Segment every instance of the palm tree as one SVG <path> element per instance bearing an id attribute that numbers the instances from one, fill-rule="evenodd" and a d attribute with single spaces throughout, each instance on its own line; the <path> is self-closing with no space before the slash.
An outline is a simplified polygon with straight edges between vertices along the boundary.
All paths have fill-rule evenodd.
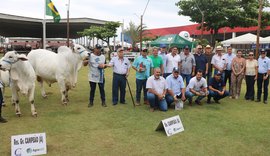
<path id="1" fill-rule="evenodd" d="M 137 26 L 136 24 L 131 21 L 129 24 L 129 26 L 125 31 L 124 29 L 124 34 L 130 37 L 131 41 L 132 47 L 135 47 L 136 43 L 138 43 L 140 40 L 140 25 Z M 144 32 L 146 28 L 147 27 L 143 25 L 142 28 L 142 32 Z"/>

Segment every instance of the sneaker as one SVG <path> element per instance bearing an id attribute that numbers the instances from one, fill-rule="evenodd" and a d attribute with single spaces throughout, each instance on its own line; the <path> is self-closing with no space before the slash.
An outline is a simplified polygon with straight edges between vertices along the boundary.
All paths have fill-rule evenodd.
<path id="1" fill-rule="evenodd" d="M 199 105 L 203 105 L 202 104 L 200 101 L 196 100 L 195 99 L 195 103 Z"/>
<path id="2" fill-rule="evenodd" d="M 88 105 L 88 107 L 92 107 L 93 106 L 93 102 L 90 102 Z"/>
<path id="3" fill-rule="evenodd" d="M 148 100 L 144 100 L 144 104 L 146 105 L 150 105 L 149 104 Z"/>
<path id="4" fill-rule="evenodd" d="M 267 104 L 267 101 L 262 102 L 265 104 Z"/>
<path id="5" fill-rule="evenodd" d="M 258 99 L 254 102 L 260 102 L 262 101 Z"/>
<path id="6" fill-rule="evenodd" d="M 211 104 L 211 100 L 207 100 L 207 104 Z"/>
<path id="7" fill-rule="evenodd" d="M 108 107 L 107 106 L 105 102 L 104 100 L 102 103 L 103 108 L 104 107 Z"/>
<path id="8" fill-rule="evenodd" d="M 0 117 L 0 123 L 6 123 L 8 121 L 2 117 Z"/>
<path id="9" fill-rule="evenodd" d="M 215 103 L 220 104 L 219 100 L 215 100 Z"/>

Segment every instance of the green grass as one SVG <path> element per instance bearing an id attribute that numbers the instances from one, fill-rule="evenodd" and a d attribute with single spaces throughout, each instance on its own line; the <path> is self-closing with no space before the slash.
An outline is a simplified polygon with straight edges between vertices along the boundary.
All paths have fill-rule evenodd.
<path id="1" fill-rule="evenodd" d="M 50 93 L 47 100 L 41 97 L 38 84 L 36 88 L 35 101 L 38 117 L 36 118 L 31 117 L 30 106 L 27 101 L 27 97 L 21 97 L 21 107 L 22 115 L 20 118 L 15 115 L 14 108 L 10 103 L 10 90 L 7 91 L 8 99 L 6 99 L 8 106 L 3 109 L 4 116 L 8 119 L 8 123 L 4 124 L 0 124 L 0 156 L 10 155 L 10 139 L 12 135 L 46 132 L 47 138 L 47 145 L 48 155 L 55 156 L 59 156 L 118 155 L 164 155 L 168 156 L 177 155 L 251 155 L 270 155 L 270 105 L 260 104 L 253 102 L 243 100 L 243 94 L 245 91 L 245 85 L 243 85 L 242 94 L 239 100 L 235 100 L 227 98 L 221 101 L 220 105 L 215 104 L 199 106 L 185 106 L 184 110 L 176 111 L 171 108 L 168 112 L 164 112 L 156 111 L 151 113 L 146 105 L 133 108 L 132 102 L 128 91 L 126 96 L 128 105 L 119 104 L 116 106 L 112 106 L 111 99 L 111 87 L 112 73 L 111 69 L 106 69 L 106 88 L 107 108 L 102 108 L 98 89 L 97 87 L 96 96 L 92 109 L 87 107 L 89 95 L 89 85 L 87 76 L 88 68 L 83 68 L 79 74 L 79 79 L 77 87 L 70 92 L 70 102 L 67 107 L 61 105 L 59 88 L 57 84 L 45 89 Z M 165 132 L 154 130 L 161 120 L 179 114 L 186 131 L 169 137 L 166 136 Z M 128 80 L 132 88 L 133 95 L 135 98 L 135 85 L 134 70 Z"/>

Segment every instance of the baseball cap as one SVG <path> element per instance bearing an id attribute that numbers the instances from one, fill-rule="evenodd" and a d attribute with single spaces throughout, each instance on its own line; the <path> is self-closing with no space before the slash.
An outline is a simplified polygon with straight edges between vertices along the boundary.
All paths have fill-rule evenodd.
<path id="1" fill-rule="evenodd" d="M 261 49 L 260 52 L 261 53 L 266 53 L 265 49 Z"/>
<path id="2" fill-rule="evenodd" d="M 173 72 L 178 72 L 179 74 L 179 68 L 175 67 L 173 68 Z"/>
<path id="3" fill-rule="evenodd" d="M 95 48 L 100 49 L 103 47 L 99 44 L 97 44 L 96 43 Z"/>
<path id="4" fill-rule="evenodd" d="M 190 46 L 186 45 L 185 44 L 184 49 L 189 49 L 189 47 Z"/>
<path id="5" fill-rule="evenodd" d="M 222 75 L 222 73 L 218 71 L 215 75 L 220 76 Z"/>
<path id="6" fill-rule="evenodd" d="M 124 51 L 123 48 L 119 48 L 118 47 L 117 52 Z"/>
<path id="7" fill-rule="evenodd" d="M 166 48 L 167 47 L 166 44 L 162 44 L 161 43 L 160 48 Z"/>
<path id="8" fill-rule="evenodd" d="M 142 52 L 148 52 L 148 49 L 143 49 Z"/>

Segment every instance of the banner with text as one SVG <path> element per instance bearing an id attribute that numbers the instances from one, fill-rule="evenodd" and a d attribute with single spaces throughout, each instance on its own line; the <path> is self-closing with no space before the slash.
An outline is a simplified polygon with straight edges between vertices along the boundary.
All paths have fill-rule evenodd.
<path id="1" fill-rule="evenodd" d="M 29 134 L 21 135 L 11 136 L 11 155 L 14 156 L 18 156 L 35 155 L 40 155 L 45 154 L 47 153 L 46 142 L 46 134 L 44 133 L 37 133 L 33 134 Z"/>

